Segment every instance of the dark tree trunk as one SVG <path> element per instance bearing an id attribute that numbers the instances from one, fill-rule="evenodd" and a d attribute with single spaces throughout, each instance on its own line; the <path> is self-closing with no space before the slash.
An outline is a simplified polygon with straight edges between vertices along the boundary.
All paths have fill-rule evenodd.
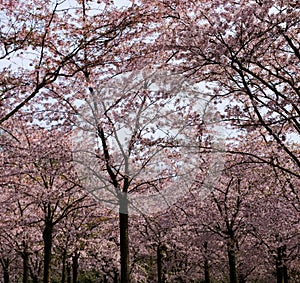
<path id="1" fill-rule="evenodd" d="M 204 262 L 204 271 L 205 279 L 205 283 L 210 283 L 210 275 L 209 268 L 209 264 L 207 259 L 205 259 Z"/>
<path id="2" fill-rule="evenodd" d="M 44 264 L 43 279 L 43 283 L 50 283 L 50 270 L 51 262 L 52 244 L 53 224 L 50 222 L 45 221 L 45 227 L 43 232 L 44 250 Z"/>
<path id="3" fill-rule="evenodd" d="M 158 283 L 163 283 L 162 272 L 162 261 L 163 257 L 161 245 L 158 245 L 157 248 L 157 277 Z"/>
<path id="4" fill-rule="evenodd" d="M 120 193 L 119 198 L 119 212 L 120 248 L 121 281 L 121 283 L 129 283 L 130 279 L 129 274 L 130 274 L 129 267 L 129 248 L 128 225 L 128 201 L 127 196 L 129 185 L 129 177 L 125 176 L 123 180 L 123 187 L 121 188 L 117 175 L 111 166 L 110 154 L 108 149 L 106 135 L 105 137 L 104 129 L 98 126 L 98 135 L 101 140 L 102 145 L 105 159 L 106 163 L 106 168 L 115 189 Z"/>
<path id="5" fill-rule="evenodd" d="M 287 267 L 285 263 L 286 251 L 286 246 L 282 246 L 277 248 L 276 267 L 277 283 L 288 283 L 288 272 Z"/>
<path id="6" fill-rule="evenodd" d="M 9 273 L 8 270 L 4 270 L 4 283 L 9 283 L 10 281 Z"/>
<path id="7" fill-rule="evenodd" d="M 128 178 L 125 178 L 124 183 L 123 192 L 119 200 L 119 218 L 120 240 L 120 250 L 121 272 L 121 283 L 128 283 L 130 282 L 130 278 L 129 273 L 130 275 L 129 264 L 129 239 L 128 230 L 129 224 L 128 207 L 128 203 L 127 194 L 129 185 L 128 182 Z"/>
<path id="8" fill-rule="evenodd" d="M 121 283 L 129 283 L 129 248 L 128 227 L 128 214 L 123 213 L 119 213 L 120 236 L 120 242 L 121 272 Z"/>
<path id="9" fill-rule="evenodd" d="M 72 258 L 72 271 L 73 279 L 73 283 L 77 283 L 78 279 L 78 273 L 79 261 L 78 263 L 79 257 L 80 255 L 78 251 L 75 251 L 75 252 Z"/>
<path id="10" fill-rule="evenodd" d="M 204 247 L 204 271 L 205 279 L 205 283 L 210 283 L 210 277 L 209 266 L 208 255 L 207 251 L 208 249 L 208 243 L 206 240 L 203 245 Z"/>
<path id="11" fill-rule="evenodd" d="M 283 271 L 281 265 L 281 260 L 280 255 L 278 252 L 276 263 L 276 269 L 277 283 L 284 283 L 283 278 Z"/>
<path id="12" fill-rule="evenodd" d="M 22 254 L 23 264 L 23 278 L 22 282 L 24 283 L 28 283 L 29 281 L 29 255 L 27 249 L 27 247 L 25 246 Z"/>
<path id="13" fill-rule="evenodd" d="M 3 277 L 4 283 L 8 283 L 10 282 L 9 271 L 9 266 L 10 262 L 9 259 L 5 258 L 3 259 L 1 259 L 1 263 L 3 270 Z"/>
<path id="14" fill-rule="evenodd" d="M 237 280 L 236 260 L 235 246 L 235 242 L 234 239 L 229 239 L 227 246 L 228 258 L 229 263 L 229 267 L 230 283 L 238 283 Z"/>

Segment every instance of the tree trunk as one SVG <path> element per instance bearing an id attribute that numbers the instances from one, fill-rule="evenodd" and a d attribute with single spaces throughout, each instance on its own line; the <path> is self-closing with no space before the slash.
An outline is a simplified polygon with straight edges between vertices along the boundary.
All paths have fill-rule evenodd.
<path id="1" fill-rule="evenodd" d="M 121 272 L 121 283 L 129 283 L 129 248 L 128 227 L 128 214 L 123 213 L 119 213 L 120 236 L 120 242 Z"/>
<path id="2" fill-rule="evenodd" d="M 120 234 L 119 232 L 120 242 L 120 254 L 121 276 L 121 283 L 130 283 L 129 274 L 129 248 L 128 225 L 128 201 L 127 196 L 129 185 L 129 177 L 125 176 L 123 180 L 123 185 L 122 190 L 119 183 L 117 175 L 111 166 L 110 161 L 110 154 L 108 149 L 107 142 L 104 132 L 104 128 L 98 127 L 98 135 L 101 140 L 102 145 L 105 159 L 106 163 L 106 168 L 111 180 L 114 187 L 119 193 L 119 228 Z"/>
<path id="3" fill-rule="evenodd" d="M 127 193 L 129 184 L 128 183 L 128 179 L 126 178 L 125 177 L 123 191 L 120 197 L 119 202 L 119 215 L 120 243 L 120 247 L 121 279 L 120 283 L 129 283 L 130 281 L 129 272 L 130 274 L 129 267 L 129 242 L 128 229 L 129 223 L 128 208 L 128 204 Z"/>
<path id="4" fill-rule="evenodd" d="M 45 227 L 43 232 L 44 250 L 44 266 L 43 279 L 43 283 L 50 283 L 50 270 L 51 260 L 52 246 L 52 242 L 53 224 L 50 222 L 45 221 Z"/>
<path id="5" fill-rule="evenodd" d="M 10 282 L 9 273 L 7 269 L 5 269 L 4 272 L 4 283 L 9 283 Z"/>
<path id="6" fill-rule="evenodd" d="M 79 257 L 80 255 L 78 251 L 75 251 L 73 256 L 72 259 L 72 271 L 73 279 L 73 283 L 77 283 L 78 279 L 78 273 L 79 261 L 78 263 Z"/>
<path id="7" fill-rule="evenodd" d="M 278 248 L 277 253 L 276 265 L 276 269 L 277 283 L 284 283 L 283 278 L 283 272 L 281 264 L 282 266 L 282 264 L 280 252 L 279 249 L 281 248 Z"/>
<path id="8" fill-rule="evenodd" d="M 285 263 L 286 250 L 286 246 L 282 246 L 277 248 L 276 267 L 277 283 L 288 283 L 288 272 L 287 267 Z"/>
<path id="9" fill-rule="evenodd" d="M 207 251 L 208 249 L 208 243 L 206 240 L 203 245 L 204 247 L 204 271 L 205 279 L 205 283 L 210 283 L 210 279 L 209 264 Z"/>
<path id="10" fill-rule="evenodd" d="M 237 280 L 236 260 L 235 248 L 235 244 L 234 239 L 229 239 L 228 244 L 227 242 L 228 255 L 230 279 L 230 283 L 238 283 Z"/>
<path id="11" fill-rule="evenodd" d="M 23 278 L 22 282 L 24 283 L 28 283 L 29 281 L 29 257 L 27 249 L 27 246 L 25 246 L 23 252 L 22 251 L 23 267 Z"/>
<path id="12" fill-rule="evenodd" d="M 9 259 L 5 258 L 3 259 L 1 259 L 1 263 L 3 270 L 3 275 L 4 283 L 8 283 L 10 282 L 9 271 Z"/>

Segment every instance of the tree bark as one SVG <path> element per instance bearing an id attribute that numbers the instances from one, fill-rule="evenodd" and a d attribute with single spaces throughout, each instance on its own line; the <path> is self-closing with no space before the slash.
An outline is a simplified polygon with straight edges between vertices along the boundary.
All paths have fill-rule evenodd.
<path id="1" fill-rule="evenodd" d="M 157 248 L 157 278 L 158 276 L 157 280 L 159 280 L 156 282 L 160 283 L 163 283 L 162 274 L 162 261 L 163 257 L 162 252 L 161 245 L 158 245 Z"/>
<path id="2" fill-rule="evenodd" d="M 1 263 L 3 270 L 3 277 L 4 283 L 8 283 L 10 282 L 9 271 L 9 259 L 5 258 L 3 259 L 1 259 Z"/>
<path id="3" fill-rule="evenodd" d="M 288 283 L 288 272 L 287 267 L 285 263 L 285 253 L 286 247 L 284 246 L 282 246 L 277 248 L 276 267 L 276 269 L 277 283 Z"/>
<path id="4" fill-rule="evenodd" d="M 210 283 L 210 279 L 209 264 L 207 251 L 208 249 L 208 243 L 206 240 L 203 245 L 204 247 L 204 271 L 205 279 L 205 283 Z"/>
<path id="5" fill-rule="evenodd" d="M 229 267 L 230 283 L 238 283 L 237 280 L 236 260 L 235 248 L 235 244 L 234 239 L 229 239 L 228 243 L 227 243 Z"/>
<path id="6" fill-rule="evenodd" d="M 52 242 L 53 224 L 50 222 L 45 221 L 45 227 L 43 232 L 44 250 L 44 264 L 43 279 L 43 283 L 50 283 L 51 278 L 50 277 L 50 270 L 51 260 L 52 246 Z"/>
<path id="7" fill-rule="evenodd" d="M 75 252 L 72 258 L 72 271 L 73 279 L 73 283 L 77 283 L 78 279 L 78 272 L 79 262 L 78 264 L 79 257 L 80 255 L 78 251 L 75 251 Z"/>
<path id="8" fill-rule="evenodd" d="M 106 168 L 112 182 L 114 188 L 120 192 L 119 199 L 119 228 L 120 234 L 119 232 L 120 244 L 120 254 L 121 276 L 121 283 L 130 283 L 129 274 L 129 248 L 128 225 L 128 201 L 127 196 L 129 185 L 129 177 L 125 176 L 123 180 L 123 188 L 121 189 L 117 176 L 110 164 L 110 154 L 108 149 L 107 142 L 104 132 L 104 129 L 99 126 L 98 129 L 98 135 L 101 140 L 102 145 L 105 159 L 106 163 Z"/>
<path id="9" fill-rule="evenodd" d="M 120 236 L 120 242 L 121 272 L 121 283 L 129 283 L 129 248 L 128 227 L 128 214 L 123 213 L 119 213 Z"/>
<path id="10" fill-rule="evenodd" d="M 5 269 L 4 272 L 4 283 L 9 283 L 10 281 L 9 273 L 7 269 Z"/>
<path id="11" fill-rule="evenodd" d="M 24 283 L 28 283 L 29 281 L 29 257 L 27 249 L 27 246 L 25 246 L 23 252 L 22 251 L 23 267 L 23 278 L 22 282 Z"/>

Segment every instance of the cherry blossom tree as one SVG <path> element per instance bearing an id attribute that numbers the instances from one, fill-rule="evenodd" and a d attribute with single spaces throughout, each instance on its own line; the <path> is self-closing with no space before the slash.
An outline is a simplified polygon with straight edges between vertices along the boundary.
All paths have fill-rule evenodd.
<path id="1" fill-rule="evenodd" d="M 294 187 L 298 182 L 298 177 L 291 178 L 290 174 L 282 172 L 281 170 L 270 168 L 268 171 L 262 170 L 257 174 L 259 178 L 268 180 L 264 185 L 258 187 L 260 197 L 256 199 L 256 206 L 253 207 L 249 224 L 252 228 L 251 233 L 260 242 L 261 248 L 266 250 L 268 260 L 275 267 L 276 271 L 277 282 L 288 282 L 294 272 L 297 275 L 297 268 L 294 263 L 298 256 L 299 229 L 298 225 L 299 219 L 299 215 L 297 209 L 298 202 L 294 198 L 295 194 L 293 193 Z M 292 280 L 298 281 L 297 276 Z"/>
<path id="2" fill-rule="evenodd" d="M 80 276 L 98 276 L 99 280 L 117 282 L 120 272 L 121 282 L 154 280 L 160 282 L 192 282 L 201 278 L 207 283 L 217 279 L 234 283 L 254 280 L 273 281 L 272 272 L 276 274 L 277 282 L 299 281 L 299 238 L 299 168 L 300 162 L 299 139 L 300 132 L 299 87 L 299 29 L 300 7 L 298 1 L 221 0 L 217 1 L 131 1 L 125 8 L 108 1 L 22 1 L 0 1 L 0 145 L 1 171 L 0 223 L 1 253 L 0 260 L 4 282 L 15 279 L 50 282 L 50 270 L 62 283 L 79 280 Z M 208 130 L 196 110 L 201 100 L 194 92 L 178 97 L 179 90 L 183 85 L 181 80 L 168 84 L 165 80 L 163 91 L 147 89 L 151 72 L 161 66 L 171 74 L 180 73 L 181 77 L 201 85 L 201 90 L 216 106 L 233 137 L 227 148 L 226 166 L 219 184 L 212 184 L 202 191 L 204 177 L 211 169 L 207 165 L 213 158 L 208 154 L 214 151 Z M 70 144 L 78 141 L 84 146 L 92 146 L 77 159 L 87 168 L 75 171 Z M 159 209 L 154 197 L 153 217 L 145 217 L 143 210 L 157 191 L 162 197 Z M 81 189 L 82 184 L 99 201 L 105 200 L 117 213 L 109 212 L 93 201 Z M 83 140 L 71 139 L 70 127 L 75 125 L 90 136 L 83 135 Z M 134 209 L 144 214 L 144 218 L 127 216 Z M 182 187 L 182 200 L 173 192 Z M 123 75 L 119 81 L 114 77 L 118 73 Z M 142 75 L 144 84 L 136 83 Z M 118 216 L 120 232 L 116 231 Z M 203 201 L 204 192 L 208 197 Z"/>
<path id="3" fill-rule="evenodd" d="M 206 85 L 207 92 L 212 95 L 216 103 L 220 103 L 220 108 L 225 108 L 224 119 L 230 122 L 233 129 L 245 131 L 245 137 L 255 129 L 259 130 L 261 137 L 267 142 L 276 144 L 282 151 L 281 156 L 287 155 L 291 161 L 297 165 L 297 169 L 290 173 L 299 175 L 299 152 L 291 144 L 290 139 L 299 140 L 299 35 L 298 31 L 300 10 L 298 1 L 239 1 L 224 0 L 220 1 L 165 1 L 160 7 L 165 21 L 161 26 L 162 31 L 156 42 L 159 46 L 164 41 L 164 50 L 173 57 L 168 62 L 171 67 L 178 69 Z M 276 160 L 275 155 L 267 157 L 267 162 L 284 170 L 291 170 Z"/>
<path id="4" fill-rule="evenodd" d="M 179 243 L 185 243 L 183 248 L 186 252 L 190 249 L 196 253 L 197 260 L 190 251 L 187 258 L 195 264 L 200 255 L 205 257 L 201 264 L 205 268 L 188 278 L 204 277 L 206 272 L 206 282 L 218 278 L 222 279 L 227 278 L 231 282 L 245 282 L 253 280 L 261 280 L 265 282 L 274 281 L 276 275 L 278 281 L 282 282 L 288 278 L 297 282 L 297 270 L 295 262 L 298 252 L 298 230 L 297 193 L 295 188 L 298 178 L 292 179 L 290 174 L 263 162 L 257 164 L 247 155 L 232 156 L 228 153 L 223 176 L 220 181 L 204 201 L 199 201 L 197 190 L 192 191 L 192 195 L 188 196 L 182 202 L 178 202 L 174 208 L 174 213 L 166 216 L 164 223 L 168 223 L 172 240 L 165 238 L 164 242 L 170 247 L 173 239 L 177 254 L 181 249 Z M 248 141 L 249 148 L 245 148 L 245 143 L 233 145 L 237 147 L 242 146 L 244 150 L 254 150 L 257 155 L 266 150 L 263 145 L 258 146 L 255 139 L 253 143 Z M 228 273 L 218 274 L 216 270 L 224 270 L 228 269 Z M 180 280 L 173 277 L 167 277 L 171 280 Z M 163 228 L 158 228 L 158 231 L 163 231 Z M 185 271 L 187 277 L 189 273 Z M 183 252 L 180 257 L 182 260 Z"/>
<path id="5" fill-rule="evenodd" d="M 43 248 L 43 282 L 50 282 L 50 270 L 54 238 L 58 224 L 68 217 L 74 217 L 77 211 L 87 209 L 94 205 L 93 203 L 86 201 L 86 192 L 81 191 L 76 173 L 73 168 L 72 159 L 72 154 L 68 146 L 69 141 L 65 133 L 61 133 L 57 131 L 47 131 L 37 126 L 33 126 L 28 128 L 17 128 L 14 133 L 15 140 L 5 147 L 6 162 L 9 170 L 7 176 L 0 176 L 8 183 L 8 188 L 12 188 L 10 192 L 10 199 L 16 203 L 9 208 L 14 211 L 14 205 L 18 210 L 17 216 L 21 218 L 20 222 L 25 222 L 29 227 L 34 225 L 36 230 L 35 235 L 40 236 L 40 240 Z M 25 230 L 23 237 L 28 238 L 24 235 L 29 233 L 28 228 L 17 225 L 17 229 Z M 24 263 L 28 259 L 24 253 Z M 15 241 L 20 241 L 19 246 L 22 241 L 19 237 Z"/>
<path id="6" fill-rule="evenodd" d="M 1 77 L 1 113 L 0 124 L 22 110 L 29 120 L 35 118 L 46 121 L 64 120 L 76 110 L 76 100 L 85 95 L 87 87 L 92 85 L 94 80 L 98 81 L 101 77 L 121 72 L 126 65 L 130 65 L 134 60 L 147 52 L 143 43 L 137 43 L 134 39 L 152 32 L 152 28 L 146 31 L 142 28 L 147 19 L 151 22 L 151 11 L 147 12 L 132 5 L 126 8 L 117 7 L 110 1 L 57 1 L 53 0 L 47 1 L 31 0 L 33 1 L 1 1 L 0 5 L 1 13 L 0 45 Z"/>
<path id="7" fill-rule="evenodd" d="M 202 139 L 202 133 L 207 126 L 204 118 L 195 110 L 205 112 L 206 103 L 197 91 L 189 89 L 184 85 L 184 81 L 175 80 L 175 78 L 160 71 L 145 69 L 138 73 L 131 73 L 116 79 L 108 81 L 108 85 L 101 85 L 99 91 L 91 89 L 91 95 L 82 111 L 74 138 L 75 148 L 74 157 L 82 174 L 86 189 L 102 202 L 110 203 L 111 207 L 118 206 L 120 221 L 120 246 L 121 268 L 121 282 L 128 282 L 129 277 L 128 213 L 135 210 L 135 213 L 152 213 L 175 202 L 180 196 L 184 196 L 194 177 L 200 180 L 208 168 L 202 170 L 203 158 L 198 158 L 201 151 L 201 144 L 209 143 L 209 135 Z M 180 186 L 180 182 L 185 182 L 186 190 L 176 188 Z M 198 99 L 198 105 L 191 103 Z"/>

